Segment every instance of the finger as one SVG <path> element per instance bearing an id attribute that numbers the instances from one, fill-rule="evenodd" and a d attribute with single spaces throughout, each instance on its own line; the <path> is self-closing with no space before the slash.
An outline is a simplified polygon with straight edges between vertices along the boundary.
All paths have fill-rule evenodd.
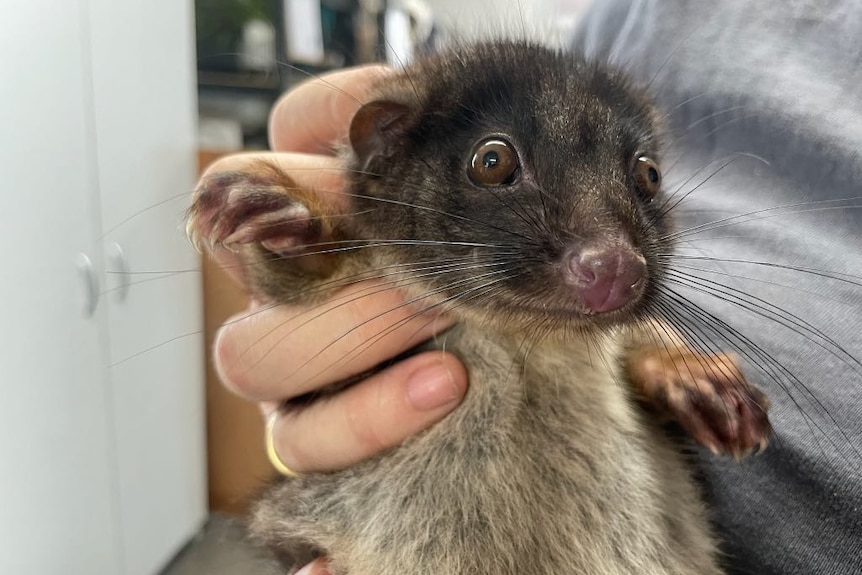
<path id="1" fill-rule="evenodd" d="M 259 401 L 288 399 L 363 372 L 415 346 L 451 324 L 451 320 L 438 317 L 434 309 L 423 313 L 423 303 L 406 304 L 400 292 L 392 286 L 378 281 L 365 281 L 342 288 L 329 300 L 313 307 L 274 305 L 229 320 L 218 333 L 215 346 L 215 364 L 226 385 L 238 394 L 248 399 Z"/>
<path id="2" fill-rule="evenodd" d="M 276 104 L 270 115 L 269 131 L 271 148 L 277 151 L 332 154 L 333 145 L 347 134 L 349 123 L 357 109 L 365 102 L 372 85 L 386 74 L 387 68 L 380 65 L 369 65 L 324 75 L 306 82 L 285 94 Z"/>
<path id="3" fill-rule="evenodd" d="M 324 192 L 331 192 L 337 197 L 343 194 L 336 193 L 344 189 L 345 181 L 344 175 L 345 171 L 341 161 L 334 157 L 309 153 L 287 152 L 276 153 L 268 152 L 251 152 L 226 156 L 212 163 L 205 171 L 201 178 L 201 182 L 217 173 L 232 172 L 243 172 L 254 173 L 259 165 L 264 162 L 277 167 L 283 171 L 301 187 Z"/>
<path id="4" fill-rule="evenodd" d="M 409 358 L 331 397 L 320 400 L 304 408 L 287 411 L 276 420 L 273 430 L 274 447 L 279 457 L 291 470 L 301 473 L 342 469 L 399 444 L 409 437 L 437 422 L 459 404 L 467 389 L 467 373 L 458 358 L 440 351 L 432 351 Z"/>
<path id="5" fill-rule="evenodd" d="M 347 196 L 341 193 L 345 184 L 344 173 L 340 162 L 335 157 L 297 153 L 246 153 L 227 156 L 212 163 L 204 173 L 197 187 L 198 191 L 204 189 L 206 182 L 219 174 L 230 172 L 243 172 L 253 175 L 262 161 L 276 166 L 288 174 L 298 187 L 318 191 L 321 197 L 321 203 L 331 204 L 333 213 L 347 211 Z M 212 258 L 236 281 L 244 287 L 248 287 L 245 271 L 248 262 L 244 262 L 235 252 L 221 248 L 216 248 L 211 251 Z"/>

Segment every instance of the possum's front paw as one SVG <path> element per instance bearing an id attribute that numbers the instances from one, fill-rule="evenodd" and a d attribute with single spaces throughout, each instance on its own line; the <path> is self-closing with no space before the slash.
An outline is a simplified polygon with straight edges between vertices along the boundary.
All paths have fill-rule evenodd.
<path id="1" fill-rule="evenodd" d="M 214 170 L 203 178 L 195 192 L 187 217 L 187 233 L 197 248 L 211 251 L 228 250 L 233 253 L 226 264 L 242 269 L 234 270 L 253 295 L 275 302 L 286 303 L 308 302 L 325 295 L 325 290 L 318 289 L 321 279 L 331 278 L 342 265 L 339 247 L 344 243 L 333 222 L 344 217 L 334 215 L 335 206 L 326 204 L 317 192 L 299 187 L 290 176 L 276 166 L 261 160 L 227 162 L 238 169 Z"/>
<path id="2" fill-rule="evenodd" d="M 647 348 L 633 352 L 627 360 L 627 370 L 632 383 L 650 406 L 679 423 L 693 438 L 716 454 L 728 453 L 738 458 L 743 457 L 756 448 L 762 450 L 768 442 L 771 432 L 767 414 L 769 400 L 762 392 L 747 381 L 734 356 L 725 354 L 713 355 L 698 354 L 686 349 L 668 350 L 664 348 Z"/>
<path id="3" fill-rule="evenodd" d="M 296 186 L 283 174 L 264 166 L 252 171 L 234 171 L 215 173 L 204 178 L 197 189 L 187 217 L 187 233 L 197 248 L 236 250 L 242 245 L 258 243 L 271 252 L 283 255 L 295 252 L 304 246 L 320 241 L 323 237 L 322 220 L 314 217 L 306 204 L 295 196 Z"/>

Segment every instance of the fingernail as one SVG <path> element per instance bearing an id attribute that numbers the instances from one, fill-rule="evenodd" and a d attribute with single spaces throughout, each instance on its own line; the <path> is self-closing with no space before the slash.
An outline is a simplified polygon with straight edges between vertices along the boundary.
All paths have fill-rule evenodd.
<path id="1" fill-rule="evenodd" d="M 459 391 L 449 370 L 444 367 L 442 363 L 437 363 L 420 368 L 409 377 L 407 391 L 408 399 L 415 408 L 421 411 L 426 411 L 438 408 L 456 401 L 460 395 Z"/>
<path id="2" fill-rule="evenodd" d="M 329 575 L 328 565 L 324 559 L 317 559 L 311 563 L 307 564 L 293 575 L 310 575 L 314 572 L 314 575 Z"/>

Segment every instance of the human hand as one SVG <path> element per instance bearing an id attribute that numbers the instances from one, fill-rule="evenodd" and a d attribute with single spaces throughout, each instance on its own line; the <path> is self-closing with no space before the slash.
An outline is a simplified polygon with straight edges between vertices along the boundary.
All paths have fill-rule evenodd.
<path id="1" fill-rule="evenodd" d="M 345 287 L 334 299 L 316 306 L 313 315 L 300 307 L 253 302 L 249 309 L 224 324 L 215 343 L 215 362 L 224 383 L 241 397 L 258 402 L 267 416 L 282 402 L 362 372 L 410 348 L 450 325 L 444 318 L 411 317 L 417 310 L 403 306 L 403 296 L 390 289 L 369 289 L 369 281 Z M 441 419 L 459 403 L 468 385 L 465 369 L 455 357 L 442 352 L 426 352 L 405 360 L 337 394 L 280 416 L 273 427 L 273 444 L 280 459 L 294 472 L 328 471 L 346 467 L 396 444 Z M 375 66 L 342 71 L 303 84 L 285 95 L 272 111 L 270 128 L 272 153 L 230 156 L 213 164 L 204 176 L 237 169 L 262 158 L 276 164 L 303 188 L 332 192 L 345 189 L 343 170 L 332 151 L 334 143 L 345 139 L 351 119 L 375 79 L 386 73 L 384 68 Z M 243 263 L 228 250 L 215 250 L 214 257 L 236 279 L 244 284 Z M 402 321 L 370 348 L 356 355 L 355 349 Z M 338 339 L 342 331 L 331 326 L 361 326 Z"/>

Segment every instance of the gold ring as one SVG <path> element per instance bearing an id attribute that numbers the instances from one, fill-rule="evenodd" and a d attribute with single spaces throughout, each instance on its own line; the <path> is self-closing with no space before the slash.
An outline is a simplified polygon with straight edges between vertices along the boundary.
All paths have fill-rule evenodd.
<path id="1" fill-rule="evenodd" d="M 274 410 L 267 418 L 265 432 L 265 446 L 267 456 L 272 466 L 282 475 L 289 477 L 298 477 L 298 474 L 289 468 L 281 459 L 277 453 L 275 448 L 273 435 L 275 424 L 279 416 L 278 410 Z"/>

